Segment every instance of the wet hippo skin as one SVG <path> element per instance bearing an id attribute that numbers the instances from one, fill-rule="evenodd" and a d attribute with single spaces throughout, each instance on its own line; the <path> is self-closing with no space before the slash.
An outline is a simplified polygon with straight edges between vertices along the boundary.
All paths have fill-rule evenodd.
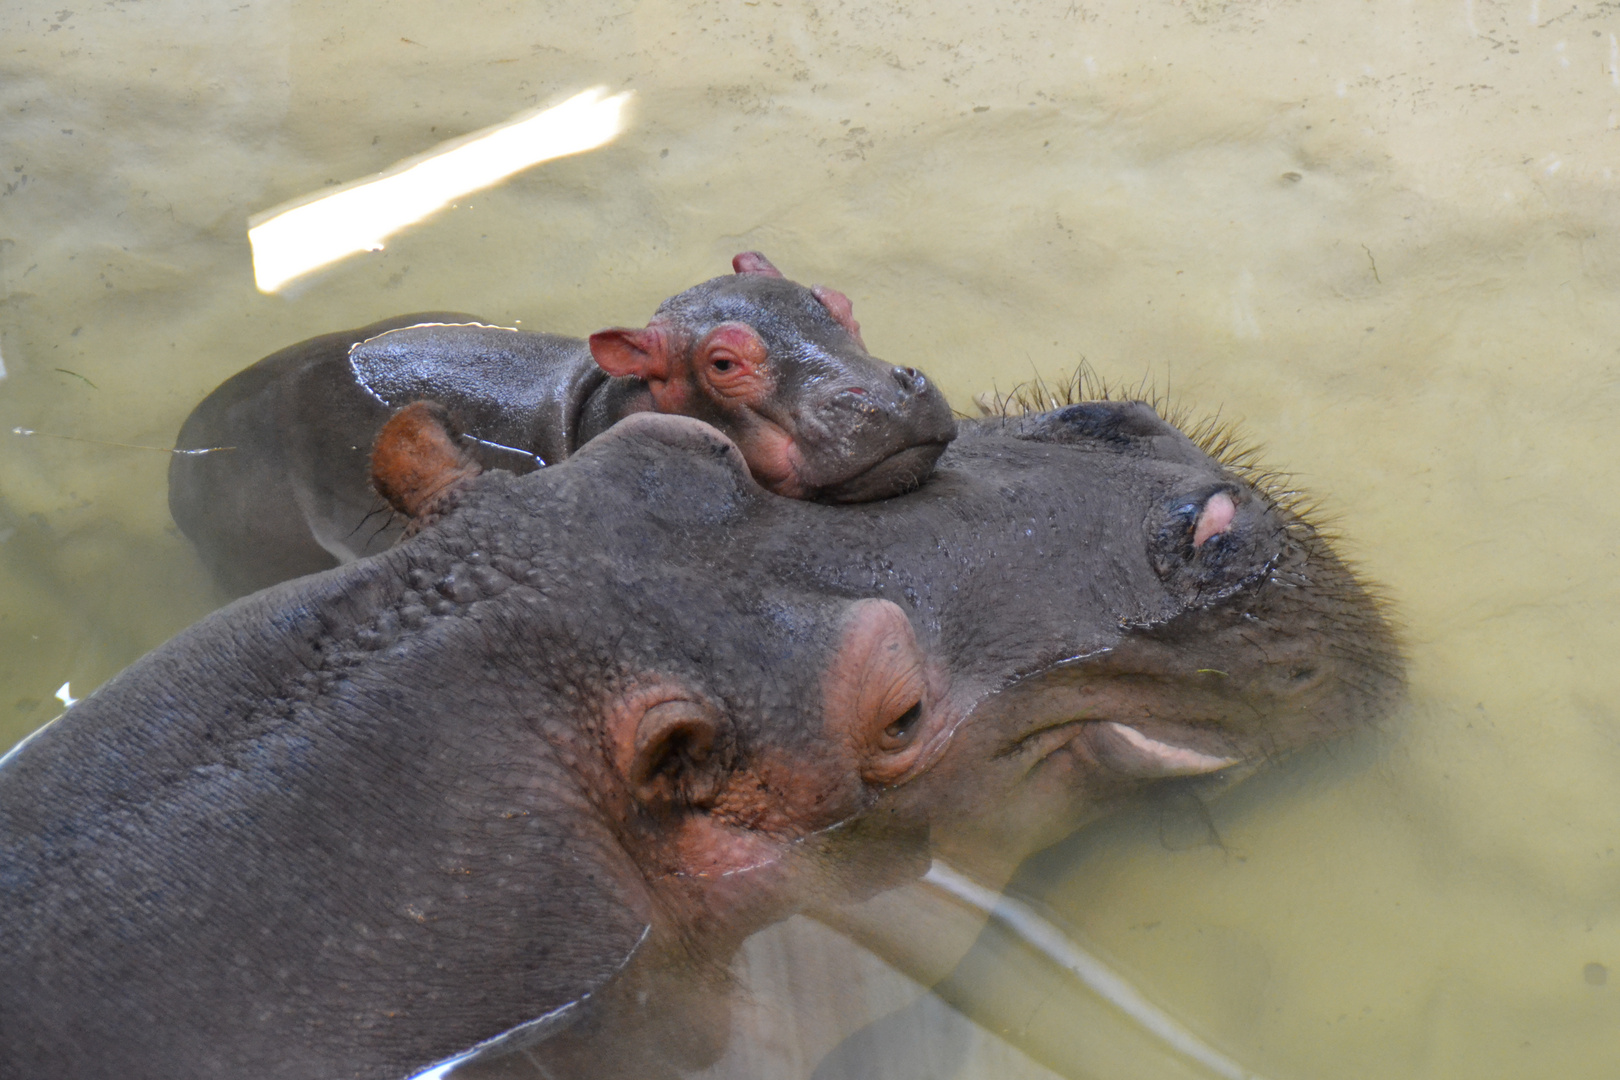
<path id="1" fill-rule="evenodd" d="M 480 470 L 430 407 L 406 411 L 382 485 L 422 530 L 387 553 L 251 595 L 195 625 L 82 701 L 0 767 L 0 1074 L 85 1077 L 404 1077 L 459 1058 L 458 1075 L 657 1076 L 710 1060 L 725 1040 L 724 965 L 745 935 L 798 909 L 833 907 L 917 877 L 937 851 L 965 865 L 1015 860 L 1145 782 L 1243 765 L 1353 729 L 1385 711 L 1401 690 L 1401 661 L 1377 605 L 1311 528 L 1139 404 L 1092 402 L 1047 414 L 968 425 L 923 488 L 885 501 L 834 507 L 766 492 L 731 442 L 697 420 L 653 414 L 630 417 L 559 465 L 522 476 Z"/>
<path id="2" fill-rule="evenodd" d="M 948 403 L 921 372 L 880 362 L 866 351 L 849 299 L 833 289 L 790 282 L 759 252 L 736 256 L 733 274 L 711 280 L 664 301 L 646 328 L 604 330 L 583 339 L 490 326 L 473 315 L 422 312 L 311 339 L 267 357 L 229 379 L 197 406 L 180 430 L 177 449 L 214 451 L 173 456 L 170 471 L 170 511 L 223 588 L 236 595 L 387 549 L 400 532 L 368 484 L 368 456 L 379 429 L 395 408 L 426 398 L 448 406 L 481 464 L 522 472 L 562 460 L 624 416 L 643 410 L 694 416 L 715 425 L 739 446 L 760 484 L 781 495 L 838 502 L 878 499 L 913 487 L 926 477 L 956 429 Z"/>

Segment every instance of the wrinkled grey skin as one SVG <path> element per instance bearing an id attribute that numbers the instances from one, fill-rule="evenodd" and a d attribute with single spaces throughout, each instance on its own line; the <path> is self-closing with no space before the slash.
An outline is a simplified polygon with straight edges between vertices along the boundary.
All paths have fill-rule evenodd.
<path id="1" fill-rule="evenodd" d="M 723 438 L 683 417 L 636 417 L 555 469 L 474 479 L 445 518 L 387 554 L 254 595 L 197 624 L 89 697 L 0 768 L 0 1075 L 100 1077 L 403 1077 L 532 1019 L 565 1009 L 534 1042 L 472 1062 L 457 1075 L 647 1076 L 709 1059 L 725 1037 L 716 973 L 744 935 L 802 906 L 833 904 L 919 873 L 933 849 L 1014 860 L 1166 770 L 1110 721 L 1207 756 L 1249 763 L 1350 730 L 1383 714 L 1401 692 L 1401 660 L 1377 606 L 1321 540 L 1140 405 L 1095 403 L 966 429 L 921 490 L 879 503 L 834 507 L 764 493 Z M 725 761 L 740 770 L 780 749 L 811 768 L 819 759 L 818 685 L 841 610 L 874 596 L 902 607 L 937 677 L 920 722 L 929 744 L 919 767 L 891 786 L 849 783 L 801 822 L 775 865 L 719 880 L 664 875 L 677 819 L 628 814 L 592 742 L 602 684 L 652 671 L 688 680 L 722 704 L 733 733 Z M 1193 548 L 1195 522 L 1218 491 L 1236 507 L 1229 528 Z"/>
<path id="2" fill-rule="evenodd" d="M 624 416 L 655 407 L 641 378 L 609 378 L 581 339 L 488 326 L 473 315 L 422 312 L 311 339 L 273 354 L 227 380 L 194 409 L 177 438 L 176 449 L 234 447 L 228 451 L 171 458 L 170 512 L 225 590 L 237 595 L 388 549 L 401 532 L 369 485 L 368 460 L 374 438 L 394 408 L 422 399 L 449 406 L 482 464 L 522 473 L 564 459 Z M 834 502 L 876 500 L 914 487 L 926 477 L 956 428 L 941 392 L 916 371 L 876 361 L 805 286 L 778 277 L 740 272 L 713 279 L 664 301 L 653 319 L 678 341 L 691 343 L 728 320 L 751 325 L 766 344 L 775 390 L 759 410 L 794 436 L 810 484 L 806 496 Z M 699 396 L 677 410 L 707 421 L 740 441 L 730 417 Z"/>

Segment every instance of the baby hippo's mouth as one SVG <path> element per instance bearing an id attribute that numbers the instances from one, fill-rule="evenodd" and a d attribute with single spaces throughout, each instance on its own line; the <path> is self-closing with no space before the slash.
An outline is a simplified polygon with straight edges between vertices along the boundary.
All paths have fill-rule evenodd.
<path id="1" fill-rule="evenodd" d="M 936 463 L 947 447 L 949 440 L 911 445 L 882 459 L 863 472 L 817 489 L 814 496 L 819 501 L 845 503 L 872 501 L 904 493 L 918 487 L 931 473 Z"/>

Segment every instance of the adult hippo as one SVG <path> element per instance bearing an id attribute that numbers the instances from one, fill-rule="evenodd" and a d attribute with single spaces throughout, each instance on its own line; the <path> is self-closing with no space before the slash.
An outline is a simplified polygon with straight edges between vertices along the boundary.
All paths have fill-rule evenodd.
<path id="1" fill-rule="evenodd" d="M 342 1076 L 388 1078 L 517 1067 L 550 1076 L 647 1076 L 708 1060 L 723 1039 L 722 968 L 742 936 L 803 906 L 827 907 L 922 873 L 933 844 L 966 862 L 988 844 L 988 866 L 1017 858 L 1122 792 L 1160 777 L 1232 768 L 1350 729 L 1381 713 L 1400 692 L 1401 662 L 1378 607 L 1311 528 L 1138 403 L 1090 402 L 1046 414 L 971 425 L 921 490 L 882 502 L 837 507 L 779 497 L 760 487 L 732 442 L 695 420 L 648 414 L 625 421 L 559 466 L 528 474 L 482 473 L 426 406 L 403 411 L 378 449 L 380 487 L 427 526 L 387 554 L 264 591 L 201 621 L 80 703 L 0 768 L 0 1075 L 142 1078 Z"/>
<path id="2" fill-rule="evenodd" d="M 833 289 L 790 282 L 760 253 L 744 252 L 733 259 L 734 274 L 710 280 L 663 301 L 645 329 L 611 328 L 581 339 L 487 325 L 476 316 L 440 312 L 402 316 L 301 342 L 265 358 L 223 383 L 192 411 L 178 437 L 170 473 L 170 512 L 222 586 L 237 595 L 384 550 L 399 536 L 368 482 L 368 456 L 379 430 L 395 408 L 423 398 L 448 406 L 482 464 L 522 472 L 557 462 L 628 414 L 653 411 L 697 417 L 720 429 L 741 449 L 757 481 L 776 494 L 834 502 L 864 501 L 895 494 L 920 484 L 955 433 L 954 417 L 942 394 L 916 369 L 885 364 L 867 353 L 848 297 Z"/>

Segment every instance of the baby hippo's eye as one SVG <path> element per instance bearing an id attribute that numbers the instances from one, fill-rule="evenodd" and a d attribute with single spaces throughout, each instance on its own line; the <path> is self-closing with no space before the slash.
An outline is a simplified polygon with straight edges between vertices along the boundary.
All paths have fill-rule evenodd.
<path id="1" fill-rule="evenodd" d="M 892 749 L 902 745 L 910 740 L 915 731 L 917 723 L 922 714 L 922 701 L 918 700 L 897 718 L 885 727 L 883 735 L 884 749 Z"/>
<path id="2" fill-rule="evenodd" d="M 770 379 L 767 348 L 763 340 L 753 328 L 745 323 L 733 321 L 720 324 L 693 349 L 693 371 L 700 382 L 706 384 L 708 389 L 726 398 L 755 399 L 768 395 Z"/>

